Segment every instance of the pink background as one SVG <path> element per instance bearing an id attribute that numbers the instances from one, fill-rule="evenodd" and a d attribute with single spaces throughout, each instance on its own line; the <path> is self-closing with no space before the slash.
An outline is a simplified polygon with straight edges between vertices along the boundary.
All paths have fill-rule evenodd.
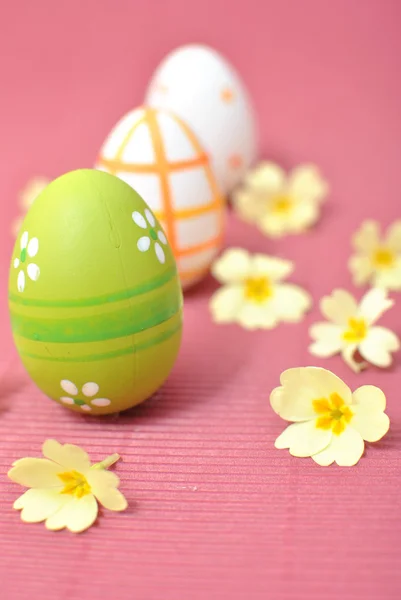
<path id="1" fill-rule="evenodd" d="M 401 436 L 400 355 L 389 373 L 372 369 L 356 377 L 336 358 L 322 362 L 308 356 L 308 327 L 318 316 L 317 306 L 300 326 L 282 326 L 271 332 L 248 333 L 235 326 L 217 327 L 210 320 L 206 303 L 216 284 L 210 279 L 186 297 L 186 326 L 181 356 L 168 383 L 158 395 L 134 411 L 104 421 L 74 415 L 46 399 L 25 377 L 13 349 L 7 316 L 6 279 L 12 243 L 11 222 L 18 215 L 17 193 L 37 173 L 52 177 L 75 168 L 92 165 L 105 135 L 123 113 L 141 103 L 149 75 L 166 52 L 181 44 L 196 41 L 210 44 L 225 54 L 242 73 L 259 113 L 263 155 L 290 167 L 304 161 L 316 161 L 333 187 L 321 224 L 310 235 L 271 242 L 246 225 L 230 219 L 227 242 L 297 260 L 294 280 L 310 289 L 315 301 L 338 285 L 353 290 L 346 266 L 350 235 L 367 216 L 387 224 L 400 215 L 401 71 L 401 4 L 396 0 L 202 0 L 101 0 L 15 0 L 2 5 L 0 25 L 1 111 L 0 258 L 0 366 L 4 373 L 0 401 L 0 575 L 2 598 L 172 600 L 240 599 L 265 600 L 399 599 L 401 595 Z M 379 385 L 387 395 L 392 428 L 386 439 L 369 449 L 356 468 L 318 468 L 310 459 L 294 459 L 285 451 L 276 451 L 272 444 L 284 425 L 269 409 L 268 398 L 283 369 L 308 364 L 324 365 L 346 379 L 352 388 L 367 383 Z M 124 460 L 116 467 L 131 508 L 124 515 L 104 514 L 98 525 L 82 535 L 48 533 L 42 525 L 24 525 L 10 506 L 21 490 L 4 476 L 13 460 L 28 455 L 39 456 L 41 443 L 48 437 L 81 444 L 96 458 L 118 450 Z M 401 334 L 400 297 L 383 322 Z"/>

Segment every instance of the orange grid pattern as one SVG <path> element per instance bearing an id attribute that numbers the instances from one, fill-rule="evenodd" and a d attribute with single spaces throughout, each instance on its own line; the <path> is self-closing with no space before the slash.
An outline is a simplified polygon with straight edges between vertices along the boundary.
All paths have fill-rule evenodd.
<path id="1" fill-rule="evenodd" d="M 219 191 L 207 156 L 201 147 L 196 137 L 187 125 L 171 114 L 185 133 L 197 155 L 196 159 L 168 162 L 163 141 L 157 119 L 157 113 L 155 109 L 146 108 L 143 116 L 130 127 L 123 140 L 114 159 L 107 159 L 101 156 L 98 157 L 97 164 L 116 176 L 117 172 L 148 174 L 157 174 L 160 180 L 162 195 L 162 211 L 154 211 L 156 217 L 165 223 L 166 233 L 173 252 L 176 259 L 193 255 L 205 250 L 219 247 L 222 239 L 224 212 L 224 201 Z M 189 170 L 198 166 L 203 166 L 214 199 L 211 204 L 178 210 L 174 209 L 169 178 L 169 173 L 180 170 Z M 219 211 L 219 235 L 203 243 L 186 248 L 180 248 L 177 242 L 176 229 L 175 225 L 176 219 L 184 220 L 215 211 Z M 132 164 L 126 163 L 121 159 L 124 151 L 137 127 L 145 122 L 149 129 L 156 159 L 154 164 Z M 206 267 L 183 272 L 180 268 L 180 278 L 185 281 L 196 278 L 204 274 Z"/>

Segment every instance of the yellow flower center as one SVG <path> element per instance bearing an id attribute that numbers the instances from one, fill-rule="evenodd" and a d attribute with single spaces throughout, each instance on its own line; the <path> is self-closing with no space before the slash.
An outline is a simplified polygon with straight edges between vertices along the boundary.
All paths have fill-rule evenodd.
<path id="1" fill-rule="evenodd" d="M 312 401 L 313 408 L 318 417 L 316 420 L 316 427 L 322 429 L 327 430 L 331 429 L 334 434 L 339 435 L 345 430 L 346 426 L 351 420 L 353 416 L 353 413 L 349 407 L 337 393 L 332 393 L 329 398 L 322 398 Z"/>
<path id="2" fill-rule="evenodd" d="M 65 485 L 64 489 L 60 492 L 63 494 L 69 494 L 74 496 L 79 499 L 86 495 L 91 493 L 91 488 L 87 480 L 84 475 L 74 470 L 58 474 L 58 476 Z"/>
<path id="3" fill-rule="evenodd" d="M 374 253 L 372 257 L 372 261 L 375 267 L 382 269 L 391 268 L 394 264 L 396 257 L 392 251 L 384 247 L 379 247 Z"/>
<path id="4" fill-rule="evenodd" d="M 246 279 L 245 284 L 245 297 L 248 299 L 258 303 L 266 300 L 272 296 L 273 290 L 270 282 L 268 278 L 264 276 L 259 277 L 255 277 Z"/>
<path id="5" fill-rule="evenodd" d="M 348 342 L 354 343 L 358 343 L 362 341 L 366 337 L 367 333 L 367 325 L 365 320 L 363 319 L 350 318 L 348 322 L 348 328 L 343 334 L 343 339 Z"/>
<path id="6" fill-rule="evenodd" d="M 272 208 L 272 212 L 282 215 L 288 214 L 291 210 L 293 206 L 293 202 L 291 198 L 287 196 L 278 196 L 273 199 Z"/>

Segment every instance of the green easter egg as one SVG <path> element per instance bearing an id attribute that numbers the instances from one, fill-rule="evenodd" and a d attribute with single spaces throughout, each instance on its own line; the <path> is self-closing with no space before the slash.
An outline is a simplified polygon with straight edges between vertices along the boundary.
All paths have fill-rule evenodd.
<path id="1" fill-rule="evenodd" d="M 159 223 L 141 197 L 128 185 L 113 175 L 93 170 L 77 170 L 56 179 L 38 197 L 25 219 L 14 249 L 9 278 L 9 303 L 14 339 L 20 356 L 28 373 L 42 391 L 55 401 L 77 412 L 94 415 L 112 413 L 128 409 L 149 397 L 162 385 L 172 369 L 179 349 L 182 329 L 182 295 L 174 257 Z"/>

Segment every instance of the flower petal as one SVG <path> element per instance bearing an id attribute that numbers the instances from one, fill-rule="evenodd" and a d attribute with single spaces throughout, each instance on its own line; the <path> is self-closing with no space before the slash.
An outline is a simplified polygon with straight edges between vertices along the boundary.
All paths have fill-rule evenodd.
<path id="1" fill-rule="evenodd" d="M 367 320 L 369 324 L 373 324 L 375 322 L 390 308 L 394 305 L 394 301 L 388 297 L 388 294 L 386 290 L 378 288 L 373 288 L 367 292 L 362 299 L 359 308 L 359 313 Z"/>
<path id="2" fill-rule="evenodd" d="M 58 489 L 45 489 L 47 488 L 38 489 L 34 488 L 27 491 L 15 501 L 14 508 L 18 510 L 22 509 L 21 516 L 22 521 L 30 523 L 34 523 L 43 521 L 52 515 L 62 507 L 68 500 L 68 496 L 61 494 L 62 488 Z"/>
<path id="3" fill-rule="evenodd" d="M 244 302 L 244 291 L 242 286 L 238 285 L 226 285 L 216 291 L 211 298 L 209 304 L 213 319 L 217 323 L 231 323 L 235 321 L 240 309 Z"/>
<path id="4" fill-rule="evenodd" d="M 132 214 L 132 218 L 136 225 L 143 229 L 147 229 L 147 223 L 143 215 L 137 211 L 134 211 Z"/>
<path id="5" fill-rule="evenodd" d="M 90 468 L 90 460 L 88 454 L 81 448 L 75 445 L 69 444 L 61 444 L 55 440 L 50 439 L 44 442 L 42 449 L 43 455 L 47 458 L 57 463 L 58 473 L 60 469 L 59 465 L 66 469 L 73 469 L 82 473 Z"/>
<path id="6" fill-rule="evenodd" d="M 401 290 L 401 259 L 396 261 L 394 266 L 390 268 L 380 270 L 375 272 L 374 282 L 376 286 L 390 290 Z"/>
<path id="7" fill-rule="evenodd" d="M 263 161 L 254 169 L 248 173 L 244 183 L 252 189 L 262 190 L 267 194 L 273 194 L 283 189 L 286 179 L 286 175 L 283 169 L 273 162 Z"/>
<path id="8" fill-rule="evenodd" d="M 74 399 L 70 397 L 66 397 L 62 396 L 64 397 L 60 397 L 60 400 L 65 404 L 69 405 L 73 405 L 74 403 Z"/>
<path id="9" fill-rule="evenodd" d="M 344 361 L 355 373 L 359 373 L 362 370 L 366 368 L 367 364 L 363 362 L 359 362 L 355 360 L 355 354 L 358 348 L 358 343 L 348 343 L 343 349 L 341 354 Z"/>
<path id="10" fill-rule="evenodd" d="M 299 457 L 307 457 L 317 453 L 327 447 L 330 442 L 333 435 L 331 429 L 322 429 L 316 427 L 316 420 L 312 420 L 298 423 L 294 423 L 288 426 L 280 436 L 275 440 L 275 447 L 279 449 L 289 448 L 290 454 Z"/>
<path id="11" fill-rule="evenodd" d="M 239 189 L 233 193 L 233 205 L 239 217 L 247 222 L 254 223 L 263 215 L 266 207 L 266 196 L 261 192 L 250 191 Z"/>
<path id="12" fill-rule="evenodd" d="M 295 226 L 293 221 L 288 215 L 284 214 L 268 213 L 264 213 L 263 216 L 258 219 L 258 225 L 260 230 L 265 234 L 272 237 L 277 238 L 281 237 L 285 235 L 294 231 Z"/>
<path id="13" fill-rule="evenodd" d="M 291 261 L 262 254 L 254 254 L 251 258 L 250 270 L 249 275 L 254 277 L 263 275 L 274 281 L 278 281 L 286 278 L 294 271 L 294 263 Z"/>
<path id="14" fill-rule="evenodd" d="M 326 181 L 322 178 L 318 168 L 314 165 L 307 165 L 301 165 L 292 170 L 289 180 L 288 187 L 289 194 L 303 201 L 311 201 L 318 202 L 324 199 L 328 192 L 328 186 Z"/>
<path id="15" fill-rule="evenodd" d="M 68 394 L 74 396 L 78 395 L 78 389 L 74 383 L 68 380 L 61 380 L 60 385 L 63 390 Z"/>
<path id="16" fill-rule="evenodd" d="M 322 313 L 328 320 L 340 325 L 348 325 L 349 319 L 356 316 L 358 309 L 357 302 L 351 294 L 345 290 L 341 289 L 337 289 L 332 292 L 330 296 L 323 297 L 320 303 L 320 308 Z"/>
<path id="17" fill-rule="evenodd" d="M 303 201 L 305 202 L 299 202 L 295 204 L 291 217 L 291 224 L 289 230 L 293 233 L 301 233 L 306 230 L 317 222 L 320 216 L 320 210 L 319 205 L 315 202 Z"/>
<path id="18" fill-rule="evenodd" d="M 370 412 L 383 412 L 386 407 L 386 396 L 380 388 L 372 385 L 363 385 L 353 392 L 352 406 L 352 410 L 354 410 L 356 405 L 363 407 L 364 410 Z"/>
<path id="19" fill-rule="evenodd" d="M 122 493 L 117 489 L 120 482 L 118 476 L 111 472 L 100 469 L 91 469 L 87 475 L 87 479 L 97 500 L 107 509 L 114 511 L 122 511 L 127 508 L 128 504 Z"/>
<path id="20" fill-rule="evenodd" d="M 370 328 L 367 337 L 363 340 L 359 346 L 359 350 L 362 356 L 373 365 L 380 367 L 388 367 L 392 362 L 392 358 L 391 353 L 400 349 L 400 340 L 392 331 L 383 327 L 375 326 Z"/>
<path id="21" fill-rule="evenodd" d="M 96 395 L 99 391 L 99 385 L 94 382 L 88 382 L 84 384 L 82 388 L 82 392 L 85 397 L 92 397 Z"/>
<path id="22" fill-rule="evenodd" d="M 145 208 L 145 215 L 151 227 L 155 227 L 156 223 L 155 217 L 153 215 L 151 211 L 147 208 Z"/>
<path id="23" fill-rule="evenodd" d="M 165 258 L 165 254 L 163 249 L 161 245 L 157 242 L 155 244 L 155 252 L 158 259 L 161 264 L 164 264 L 166 259 Z"/>
<path id="24" fill-rule="evenodd" d="M 159 230 L 157 235 L 159 240 L 162 244 L 167 245 L 167 239 L 163 231 Z"/>
<path id="25" fill-rule="evenodd" d="M 273 309 L 270 300 L 264 303 L 260 303 L 245 301 L 242 305 L 237 316 L 236 320 L 240 325 L 246 329 L 252 330 L 261 328 L 262 329 L 270 329 L 275 327 L 278 322 L 277 317 Z"/>
<path id="26" fill-rule="evenodd" d="M 40 269 L 37 264 L 31 263 L 27 265 L 27 273 L 29 277 L 32 281 L 37 281 L 40 275 Z"/>
<path id="27" fill-rule="evenodd" d="M 401 220 L 397 220 L 387 229 L 386 236 L 386 246 L 392 250 L 397 253 L 401 253 Z"/>
<path id="28" fill-rule="evenodd" d="M 342 337 L 342 327 L 333 323 L 322 322 L 316 323 L 310 327 L 309 332 L 312 338 L 317 341 L 309 346 L 309 351 L 315 356 L 326 358 L 334 355 L 341 351 L 341 350 L 344 345 L 344 341 Z"/>
<path id="29" fill-rule="evenodd" d="M 16 461 L 8 473 L 8 477 L 13 481 L 21 485 L 26 487 L 43 488 L 60 487 L 61 482 L 58 476 L 61 467 L 50 460 L 35 458 L 31 458 L 27 457 Z"/>
<path id="30" fill-rule="evenodd" d="M 17 287 L 19 292 L 23 292 L 25 288 L 25 284 L 26 278 L 25 280 L 25 275 L 24 271 L 21 270 L 18 275 L 17 282 Z"/>
<path id="31" fill-rule="evenodd" d="M 386 399 L 384 393 L 379 388 L 369 385 L 359 387 L 354 393 L 353 396 L 354 403 L 352 409 L 354 415 L 351 422 L 351 426 L 358 431 L 365 441 L 372 442 L 380 440 L 388 431 L 390 424 L 389 418 L 384 412 L 386 405 Z"/>
<path id="32" fill-rule="evenodd" d="M 47 519 L 46 524 L 46 528 L 50 530 L 59 530 L 66 528 L 75 533 L 81 532 L 89 528 L 96 520 L 98 512 L 98 506 L 95 498 L 91 493 L 78 499 L 71 495 L 68 502 L 63 505 L 58 511 Z"/>
<path id="33" fill-rule="evenodd" d="M 305 314 L 312 306 L 312 298 L 305 290 L 298 286 L 291 284 L 281 283 L 276 285 L 274 291 L 274 296 L 272 299 L 272 307 L 278 319 L 289 322 L 298 322 L 303 318 Z"/>
<path id="34" fill-rule="evenodd" d="M 340 466 L 353 466 L 359 461 L 364 451 L 364 443 L 360 434 L 349 425 L 340 435 L 333 435 L 332 440 L 329 446 L 321 452 L 312 456 L 313 460 L 321 466 L 327 466 L 335 461 Z"/>
<path id="35" fill-rule="evenodd" d="M 232 248 L 225 251 L 220 258 L 217 259 L 212 266 L 212 275 L 221 283 L 236 283 L 243 282 L 245 278 L 249 276 L 250 271 L 251 259 L 250 255 L 247 251 L 240 248 Z"/>
<path id="36" fill-rule="evenodd" d="M 98 407 L 105 407 L 110 405 L 111 403 L 111 401 L 109 399 L 105 398 L 97 398 L 93 400 L 92 399 L 91 404 Z"/>
<path id="37" fill-rule="evenodd" d="M 20 240 L 20 244 L 21 250 L 27 249 L 28 241 L 29 236 L 27 231 L 25 231 L 22 235 Z"/>
<path id="38" fill-rule="evenodd" d="M 299 368 L 292 368 L 283 372 L 280 377 L 281 387 L 275 389 L 272 393 L 270 399 L 273 410 L 283 418 L 288 421 L 303 421 L 316 418 L 316 414 L 313 408 L 313 400 L 326 397 L 333 393 L 337 393 L 347 405 L 352 402 L 352 396 L 351 391 L 345 383 L 338 377 L 326 369 L 315 367 L 301 367 Z"/>
<path id="39" fill-rule="evenodd" d="M 358 286 L 362 285 L 368 282 L 374 272 L 373 264 L 369 257 L 361 255 L 355 255 L 350 258 L 348 263 L 348 267 L 351 272 L 353 279 L 354 284 Z"/>
<path id="40" fill-rule="evenodd" d="M 151 242 L 150 238 L 146 236 L 143 236 L 139 238 L 137 242 L 137 247 L 139 251 L 144 252 L 148 251 L 150 247 L 151 243 Z"/>
<path id="41" fill-rule="evenodd" d="M 39 243 L 38 238 L 35 237 L 30 240 L 27 247 L 27 251 L 28 255 L 32 258 L 38 253 L 39 247 Z"/>
<path id="42" fill-rule="evenodd" d="M 353 245 L 359 252 L 371 254 L 373 250 L 380 245 L 380 229 L 379 225 L 376 221 L 368 220 L 363 222 L 359 230 L 353 235 L 352 240 Z"/>

